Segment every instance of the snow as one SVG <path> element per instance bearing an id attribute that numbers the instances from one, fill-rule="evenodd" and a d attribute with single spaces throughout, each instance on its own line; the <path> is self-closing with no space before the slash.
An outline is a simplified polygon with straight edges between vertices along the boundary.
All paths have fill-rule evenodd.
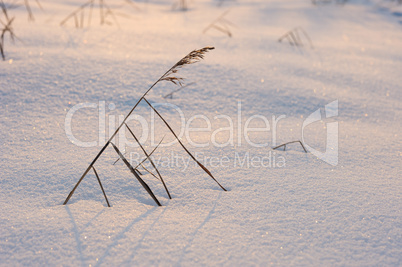
<path id="1" fill-rule="evenodd" d="M 121 1 L 110 2 L 111 8 L 130 17 L 117 16 L 118 25 L 99 25 L 98 9 L 94 9 L 91 28 L 75 29 L 73 21 L 62 27 L 58 24 L 84 1 L 43 1 L 43 12 L 31 1 L 35 22 L 28 22 L 24 7 L 10 10 L 16 35 L 21 39 L 13 44 L 6 35 L 6 61 L 0 63 L 0 170 L 0 223 L 0 265 L 8 266 L 79 265 L 168 266 L 236 265 L 321 265 L 400 266 L 402 261 L 401 178 L 401 111 L 402 57 L 401 6 L 394 1 L 349 1 L 344 5 L 330 4 L 313 6 L 310 1 L 282 0 L 248 0 L 226 1 L 218 8 L 218 1 L 206 0 L 189 1 L 189 11 L 171 11 L 172 0 L 156 0 L 136 3 L 140 11 Z M 67 138 L 64 121 L 69 110 L 79 103 L 104 104 L 107 118 L 105 133 L 109 133 L 109 120 L 126 114 L 151 84 L 189 51 L 209 45 L 216 47 L 203 61 L 180 70 L 180 75 L 195 84 L 174 94 L 173 99 L 163 99 L 175 86 L 162 82 L 150 92 L 148 99 L 153 103 L 170 103 L 182 109 L 187 123 L 193 115 L 202 114 L 211 120 L 211 132 L 190 133 L 194 141 L 209 143 L 206 147 L 194 147 L 184 135 L 183 141 L 189 150 L 203 158 L 206 166 L 228 191 L 224 193 L 194 162 L 176 167 L 163 166 L 163 161 L 180 155 L 189 158 L 178 144 L 158 148 L 154 155 L 173 198 L 169 200 L 161 184 L 149 175 L 143 175 L 163 206 L 159 208 L 121 162 L 111 165 L 117 157 L 111 146 L 95 165 L 112 206 L 108 209 L 93 172 L 85 178 L 67 205 L 61 204 L 104 143 L 87 148 L 76 146 Z M 305 128 L 305 142 L 316 149 L 326 150 L 326 123 L 339 122 L 339 149 L 338 164 L 333 166 L 302 150 L 298 144 L 289 145 L 286 151 L 272 150 L 274 136 L 277 144 L 302 139 L 302 123 L 310 114 L 335 100 L 339 102 L 339 116 Z M 72 129 L 76 139 L 87 141 L 98 140 L 98 110 L 87 108 L 79 111 L 73 116 Z M 210 142 L 212 132 L 228 125 L 227 121 L 213 118 L 221 113 L 234 120 L 233 145 L 218 148 Z M 251 146 L 244 138 L 244 124 L 251 115 L 262 115 L 269 120 L 270 132 L 251 132 L 249 138 L 257 143 L 269 143 L 264 147 Z M 312 39 L 314 49 L 277 42 L 278 38 L 295 27 L 302 27 Z M 203 35 L 203 29 L 228 9 L 225 18 L 235 25 L 230 27 L 232 38 L 212 29 Z M 158 109 L 178 133 L 183 125 L 177 111 L 161 105 Z M 155 143 L 165 135 L 164 143 L 174 140 L 161 121 L 157 120 Z M 247 157 L 271 157 L 271 167 L 247 162 Z M 150 109 L 141 104 L 137 114 L 149 119 Z M 219 143 L 225 143 L 229 137 L 228 131 L 215 135 Z M 228 163 L 218 167 L 211 157 L 228 159 Z M 273 117 L 286 116 L 277 123 L 277 133 L 273 134 Z M 195 119 L 190 127 L 205 127 L 205 121 Z M 261 120 L 254 120 L 249 127 L 265 127 Z M 127 154 L 141 151 L 137 148 L 127 147 Z M 152 143 L 148 140 L 143 144 L 150 152 Z M 238 120 L 239 104 L 243 116 Z M 140 126 L 139 122 L 131 121 L 131 125 Z"/>

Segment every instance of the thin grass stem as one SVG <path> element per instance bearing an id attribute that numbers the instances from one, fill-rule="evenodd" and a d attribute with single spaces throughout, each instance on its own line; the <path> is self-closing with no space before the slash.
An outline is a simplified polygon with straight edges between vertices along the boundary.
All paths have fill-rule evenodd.
<path id="1" fill-rule="evenodd" d="M 92 168 L 95 174 L 100 186 L 104 196 L 107 203 L 108 207 L 111 207 L 111 205 L 110 205 L 107 197 L 103 187 L 100 179 L 96 170 L 94 166 L 92 166 Z"/>
<path id="2" fill-rule="evenodd" d="M 210 171 L 193 156 L 190 152 L 183 144 L 177 136 L 173 130 L 167 122 L 159 113 L 148 101 L 148 100 L 144 98 L 144 102 L 145 100 L 148 104 L 154 111 L 165 124 L 170 131 L 171 132 L 182 147 L 187 153 L 203 170 L 219 185 L 222 190 L 227 191 L 215 178 Z"/>
<path id="3" fill-rule="evenodd" d="M 144 188 L 153 199 L 156 203 L 158 206 L 162 206 L 150 188 L 142 179 L 137 173 L 132 166 L 122 154 L 118 148 L 112 143 L 111 143 L 113 147 L 122 160 L 133 174 Z"/>
<path id="4" fill-rule="evenodd" d="M 300 143 L 300 144 L 302 147 L 305 153 L 307 153 L 307 151 L 305 147 L 301 141 L 299 140 L 295 141 L 293 141 L 282 144 L 273 148 L 273 150 L 275 150 L 281 147 L 284 147 L 284 151 L 286 151 L 286 145 L 288 145 L 294 143 Z"/>
<path id="5" fill-rule="evenodd" d="M 169 198 L 171 199 L 171 196 L 163 179 L 159 171 L 153 161 L 150 157 L 148 153 L 147 153 L 145 149 L 141 144 L 135 135 L 131 130 L 125 122 L 125 125 L 127 129 L 128 129 L 130 133 L 138 144 L 139 144 L 140 147 L 156 171 L 166 191 Z"/>

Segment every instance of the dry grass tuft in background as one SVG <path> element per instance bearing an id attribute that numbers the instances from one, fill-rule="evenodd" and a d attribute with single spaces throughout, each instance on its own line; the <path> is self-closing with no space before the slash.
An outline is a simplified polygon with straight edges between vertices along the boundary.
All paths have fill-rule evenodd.
<path id="1" fill-rule="evenodd" d="M 187 11 L 188 9 L 188 7 L 187 0 L 178 0 L 172 5 L 172 9 L 174 10 L 177 9 L 183 11 Z"/>
<path id="2" fill-rule="evenodd" d="M 4 62 L 5 58 L 4 43 L 6 34 L 8 33 L 12 41 L 14 42 L 17 38 L 12 27 L 12 24 L 15 18 L 11 18 L 9 17 L 7 8 L 4 2 L 2 1 L 0 2 L 0 6 L 1 12 L 0 23 L 2 27 L 0 30 L 1 31 L 0 40 L 0 52 L 3 60 Z M 5 22 L 2 22 L 4 18 Z"/>
<path id="3" fill-rule="evenodd" d="M 310 38 L 306 32 L 302 27 L 297 27 L 287 32 L 282 36 L 278 39 L 278 42 L 281 42 L 286 39 L 287 41 L 288 39 L 289 44 L 293 46 L 303 47 L 304 45 L 301 36 L 304 36 L 307 41 L 312 49 L 314 48 L 313 44 Z"/>
<path id="4" fill-rule="evenodd" d="M 60 26 L 66 25 L 69 21 L 73 21 L 76 28 L 90 27 L 92 19 L 94 6 L 97 6 L 99 10 L 100 21 L 100 25 L 113 25 L 113 21 L 120 28 L 119 24 L 117 20 L 117 16 L 128 17 L 128 15 L 114 12 L 106 3 L 105 0 L 89 0 L 67 16 L 65 19 L 60 22 Z M 129 0 L 125 0 L 124 3 L 129 5 L 138 11 L 140 11 L 140 9 L 134 2 Z M 110 17 L 112 20 L 111 22 Z"/>
<path id="5" fill-rule="evenodd" d="M 203 32 L 204 34 L 210 30 L 211 29 L 215 29 L 229 36 L 230 37 L 232 37 L 232 34 L 229 26 L 235 26 L 234 24 L 225 18 L 225 17 L 229 12 L 231 10 L 227 10 L 216 19 L 203 30 Z"/>
<path id="6" fill-rule="evenodd" d="M 293 141 L 282 144 L 273 148 L 273 150 L 275 150 L 281 147 L 283 147 L 283 151 L 286 151 L 286 146 L 293 143 L 300 143 L 300 144 L 302 147 L 305 153 L 307 153 L 307 151 L 305 147 L 301 141 L 299 140 L 295 141 Z"/>

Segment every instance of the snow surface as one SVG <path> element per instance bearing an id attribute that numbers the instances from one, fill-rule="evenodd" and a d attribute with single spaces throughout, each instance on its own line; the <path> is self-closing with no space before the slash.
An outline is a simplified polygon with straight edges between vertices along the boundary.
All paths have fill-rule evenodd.
<path id="1" fill-rule="evenodd" d="M 107 1 L 115 11 L 129 16 L 117 16 L 118 24 L 99 26 L 99 16 L 95 8 L 91 28 L 75 29 L 72 21 L 62 28 L 58 24 L 71 12 L 86 1 L 42 1 L 43 12 L 31 1 L 36 22 L 28 22 L 26 12 L 22 7 L 10 10 L 16 35 L 22 40 L 11 43 L 7 35 L 5 45 L 6 61 L 0 63 L 0 148 L 0 205 L 0 266 L 30 265 L 37 266 L 159 265 L 166 266 L 214 265 L 237 266 L 295 265 L 402 266 L 401 172 L 402 60 L 402 8 L 393 1 L 349 1 L 344 5 L 329 4 L 313 6 L 309 0 L 227 0 L 219 7 L 219 1 L 205 0 L 189 1 L 189 11 L 171 11 L 172 0 L 135 1 L 139 11 L 122 1 Z M 66 113 L 76 104 L 105 102 L 116 106 L 115 110 L 106 110 L 108 116 L 126 114 L 150 85 L 171 66 L 190 51 L 209 45 L 217 47 L 204 60 L 181 71 L 181 75 L 196 84 L 176 93 L 171 101 L 161 97 L 175 88 L 164 82 L 149 93 L 149 100 L 158 103 L 169 102 L 180 107 L 187 118 L 201 113 L 213 121 L 212 129 L 228 126 L 223 121 L 213 120 L 214 115 L 223 114 L 237 119 L 237 109 L 240 100 L 244 120 L 257 113 L 266 117 L 286 115 L 278 124 L 276 144 L 301 139 L 301 124 L 309 114 L 335 100 L 339 100 L 339 116 L 330 120 L 339 122 L 339 164 L 332 167 L 293 143 L 286 152 L 272 150 L 272 132 L 255 134 L 253 140 L 271 142 L 268 147 L 254 147 L 245 143 L 221 148 L 210 145 L 200 148 L 186 144 L 192 152 L 217 157 L 227 156 L 232 164 L 224 167 L 206 166 L 229 191 L 224 192 L 194 164 L 186 168 L 159 168 L 174 198 L 170 201 L 160 184 L 148 175 L 144 176 L 163 205 L 158 208 L 121 161 L 113 166 L 116 155 L 110 147 L 97 163 L 96 167 L 112 205 L 108 209 L 93 173 L 87 175 L 66 207 L 61 204 L 103 144 L 89 148 L 77 147 L 67 138 L 64 127 Z M 98 112 L 86 108 L 75 115 L 72 128 L 77 138 L 88 141 L 98 139 Z M 237 155 L 244 157 L 248 153 L 249 157 L 273 155 L 286 159 L 285 167 L 258 167 L 233 165 Z M 294 27 L 302 27 L 313 41 L 314 49 L 307 47 L 297 48 L 277 39 Z M 306 131 L 306 143 L 317 148 L 325 149 L 325 123 L 317 123 Z M 230 9 L 225 18 L 233 23 L 231 38 L 216 30 L 201 33 L 213 20 Z M 177 131 L 181 122 L 174 111 L 161 108 L 161 112 Z M 156 155 L 185 154 L 177 144 L 157 149 Z M 157 127 L 157 141 L 167 132 L 160 122 Z M 210 133 L 198 135 L 199 140 L 209 140 Z M 146 105 L 141 105 L 138 113 L 147 114 Z M 223 143 L 228 136 L 220 136 Z"/>

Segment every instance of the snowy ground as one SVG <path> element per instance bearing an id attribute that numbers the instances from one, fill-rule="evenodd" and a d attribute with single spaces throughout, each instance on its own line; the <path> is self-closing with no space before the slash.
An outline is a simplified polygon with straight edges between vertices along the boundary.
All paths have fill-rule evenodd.
<path id="1" fill-rule="evenodd" d="M 402 102 L 402 7 L 391 1 L 351 1 L 343 6 L 334 4 L 313 6 L 308 0 L 248 0 L 226 1 L 219 8 L 213 0 L 196 0 L 189 3 L 189 11 L 171 11 L 172 0 L 137 2 L 140 12 L 123 1 L 114 0 L 112 7 L 130 17 L 116 17 L 120 25 L 100 26 L 97 8 L 90 28 L 75 29 L 73 20 L 60 28 L 59 22 L 85 1 L 73 0 L 56 1 L 42 0 L 43 12 L 31 1 L 36 22 L 28 22 L 26 12 L 22 7 L 10 10 L 10 15 L 16 17 L 14 24 L 15 33 L 23 42 L 10 43 L 7 35 L 5 45 L 6 61 L 0 63 L 0 148 L 0 265 L 80 265 L 84 266 L 105 265 L 147 266 L 152 265 L 238 265 L 383 265 L 400 266 L 402 262 L 402 188 L 400 163 L 402 154 L 401 130 Z M 169 200 L 160 184 L 148 175 L 144 177 L 164 206 L 158 208 L 121 162 L 113 166 L 116 155 L 110 147 L 96 165 L 112 207 L 108 208 L 93 174 L 88 175 L 66 206 L 61 204 L 103 144 L 89 148 L 77 147 L 67 138 L 64 125 L 67 112 L 76 104 L 105 102 L 107 118 L 125 115 L 151 84 L 178 60 L 192 50 L 209 45 L 217 47 L 203 61 L 181 71 L 189 82 L 197 82 L 167 100 L 161 97 L 175 88 L 164 82 L 151 91 L 148 99 L 155 103 L 171 103 L 181 108 L 187 119 L 196 114 L 204 115 L 212 120 L 212 131 L 228 125 L 224 121 L 214 120 L 215 115 L 222 114 L 233 118 L 237 128 L 239 100 L 242 111 L 241 126 L 251 115 L 261 115 L 269 119 L 271 131 L 250 134 L 254 142 L 269 142 L 269 146 L 259 148 L 247 144 L 242 132 L 234 131 L 234 145 L 221 148 L 211 145 L 200 148 L 192 146 L 184 139 L 190 150 L 209 157 L 228 157 L 229 164 L 219 167 L 207 161 L 206 165 L 229 192 L 224 192 L 194 164 L 186 168 L 160 167 L 174 199 Z M 307 116 L 335 100 L 339 100 L 339 116 L 306 128 L 305 141 L 312 147 L 324 150 L 326 137 L 325 122 L 339 122 L 339 163 L 332 167 L 293 143 L 286 152 L 272 151 L 272 116 L 287 116 L 277 124 L 276 144 L 301 139 L 301 125 Z M 85 108 L 74 116 L 73 131 L 77 139 L 91 141 L 98 138 L 98 111 Z M 315 47 L 298 48 L 277 41 L 280 36 L 295 27 L 302 27 L 309 35 Z M 285 166 L 240 166 L 236 160 L 247 155 L 285 159 Z M 232 39 L 213 29 L 203 35 L 202 30 L 229 8 L 225 18 L 236 25 L 231 27 Z M 178 132 L 181 126 L 177 114 L 171 109 L 161 108 L 161 112 Z M 154 157 L 176 154 L 185 155 L 178 144 L 158 149 Z M 156 125 L 157 141 L 167 132 L 162 123 Z M 208 142 L 211 132 L 197 135 L 196 140 Z M 138 110 L 145 118 L 149 113 L 144 104 Z M 229 137 L 227 133 L 217 137 L 223 144 Z M 116 105 L 114 110 L 107 109 L 110 103 Z M 148 150 L 152 149 L 148 140 L 145 144 Z M 173 139 L 167 134 L 166 142 Z M 238 145 L 239 134 L 243 143 Z"/>

